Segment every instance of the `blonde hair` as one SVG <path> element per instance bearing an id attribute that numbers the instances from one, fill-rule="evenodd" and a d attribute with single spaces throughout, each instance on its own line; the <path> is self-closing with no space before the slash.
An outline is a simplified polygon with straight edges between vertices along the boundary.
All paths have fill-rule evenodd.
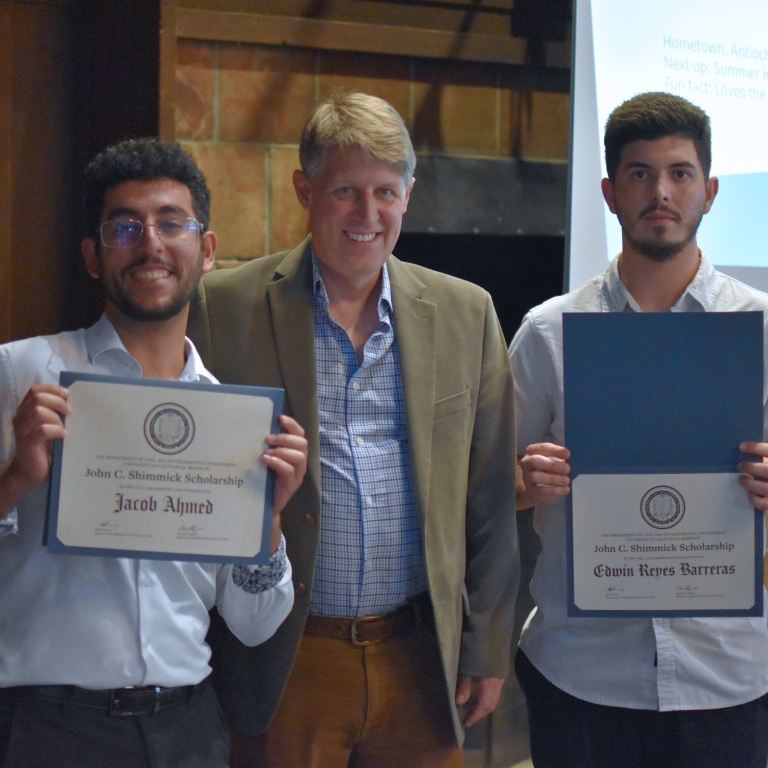
<path id="1" fill-rule="evenodd" d="M 302 170 L 308 178 L 312 178 L 323 171 L 329 152 L 335 149 L 358 147 L 374 159 L 394 167 L 403 175 L 406 185 L 410 185 L 416 165 L 416 158 L 408 132 L 400 115 L 389 103 L 380 98 L 362 93 L 337 93 L 327 98 L 315 108 L 303 131 L 299 151 Z"/>

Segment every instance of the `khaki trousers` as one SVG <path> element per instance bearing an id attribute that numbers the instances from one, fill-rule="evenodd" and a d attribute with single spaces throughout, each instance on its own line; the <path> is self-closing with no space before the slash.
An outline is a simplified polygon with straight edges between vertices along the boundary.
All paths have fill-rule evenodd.
<path id="1" fill-rule="evenodd" d="M 263 738 L 255 739 L 233 734 L 232 768 L 409 768 L 464 768 L 463 751 L 456 746 L 446 694 L 442 665 L 435 634 L 422 628 L 403 636 L 360 647 L 341 639 L 304 635 L 287 687 L 273 722 Z"/>

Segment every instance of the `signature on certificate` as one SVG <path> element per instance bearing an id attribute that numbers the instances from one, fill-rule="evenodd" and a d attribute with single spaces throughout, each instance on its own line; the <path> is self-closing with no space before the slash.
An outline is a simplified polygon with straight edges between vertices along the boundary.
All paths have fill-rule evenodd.
<path id="1" fill-rule="evenodd" d="M 689 585 L 680 585 L 676 587 L 677 591 L 685 593 L 690 593 L 695 592 L 699 588 Z"/>
<path id="2" fill-rule="evenodd" d="M 195 536 L 203 530 L 203 526 L 192 524 L 188 525 L 184 524 L 186 525 L 182 525 L 178 528 L 178 532 L 184 534 L 188 536 Z"/>
<path id="3" fill-rule="evenodd" d="M 617 587 L 611 586 L 606 589 L 606 595 L 610 597 L 611 596 L 617 596 L 622 594 L 625 589 Z"/>

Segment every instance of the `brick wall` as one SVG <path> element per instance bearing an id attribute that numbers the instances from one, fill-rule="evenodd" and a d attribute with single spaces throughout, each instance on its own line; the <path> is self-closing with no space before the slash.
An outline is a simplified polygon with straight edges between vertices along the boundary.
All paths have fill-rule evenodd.
<path id="1" fill-rule="evenodd" d="M 254 45 L 218 44 L 178 41 L 176 71 L 176 135 L 196 159 L 207 176 L 212 192 L 212 227 L 219 237 L 218 264 L 222 267 L 295 246 L 307 233 L 308 217 L 295 199 L 290 175 L 298 165 L 298 144 L 304 123 L 316 101 L 337 89 L 366 92 L 386 99 L 400 112 L 410 131 L 417 153 L 566 162 L 568 147 L 569 101 L 568 94 L 517 90 L 510 84 L 509 70 L 497 65 Z"/>

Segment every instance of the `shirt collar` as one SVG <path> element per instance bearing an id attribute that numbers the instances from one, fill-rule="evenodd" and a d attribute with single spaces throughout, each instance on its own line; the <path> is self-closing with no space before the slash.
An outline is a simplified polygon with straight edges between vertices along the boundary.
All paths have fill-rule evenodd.
<path id="1" fill-rule="evenodd" d="M 710 311 L 713 298 L 715 269 L 704 253 L 700 251 L 700 263 L 696 274 L 672 309 L 674 311 L 691 310 L 691 302 L 705 311 Z M 614 312 L 633 311 L 638 312 L 642 310 L 621 281 L 618 271 L 619 256 L 615 256 L 604 275 L 603 286 L 603 302 L 605 310 Z"/>
<path id="2" fill-rule="evenodd" d="M 385 262 L 382 267 L 381 291 L 378 306 L 379 321 L 388 324 L 393 313 L 393 308 L 391 296 L 391 287 L 387 264 Z M 324 307 L 327 311 L 328 305 L 328 297 L 322 279 L 314 252 L 312 252 L 313 283 L 315 296 L 321 300 Z"/>
<path id="3" fill-rule="evenodd" d="M 108 365 L 107 360 L 119 363 L 128 370 L 128 375 L 141 376 L 141 366 L 128 352 L 112 324 L 104 312 L 97 323 L 85 330 L 85 342 L 90 364 L 96 365 L 102 364 Z"/>
<path id="4" fill-rule="evenodd" d="M 715 268 L 702 251 L 700 251 L 700 264 L 696 274 L 679 301 L 678 306 L 687 295 L 694 300 L 706 311 L 711 311 L 713 306 L 715 285 Z"/>
<path id="5" fill-rule="evenodd" d="M 197 381 L 218 384 L 218 380 L 206 369 L 192 341 L 187 337 L 185 337 L 185 351 L 186 363 L 179 380 L 183 382 L 193 382 Z"/>
<path id="6" fill-rule="evenodd" d="M 125 370 L 120 372 L 128 376 L 142 377 L 141 365 L 126 349 L 116 330 L 104 312 L 97 323 L 85 330 L 85 342 L 89 360 L 94 365 L 103 364 L 113 370 L 115 363 Z M 214 376 L 207 371 L 195 347 L 189 339 L 185 337 L 185 365 L 179 380 L 188 382 L 205 380 L 214 383 L 218 383 Z"/>

